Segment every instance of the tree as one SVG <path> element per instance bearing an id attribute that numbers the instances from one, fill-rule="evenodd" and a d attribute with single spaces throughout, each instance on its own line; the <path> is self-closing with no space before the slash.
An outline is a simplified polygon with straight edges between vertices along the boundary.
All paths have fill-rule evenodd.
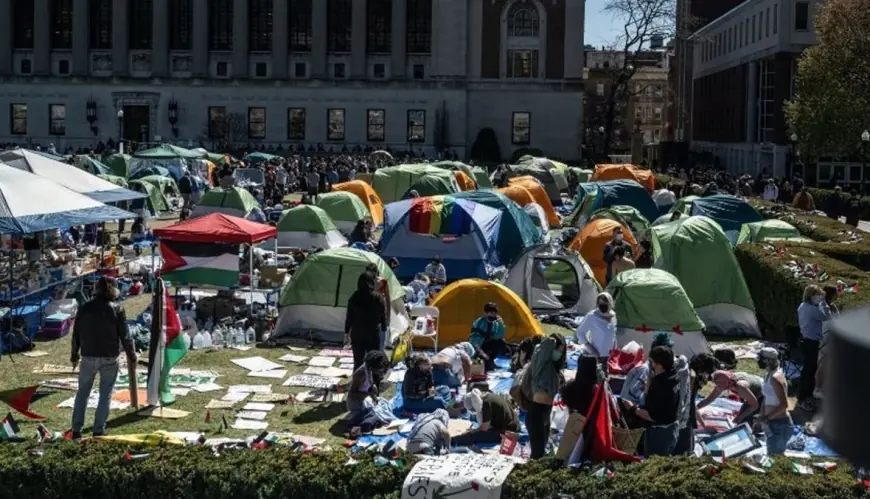
<path id="1" fill-rule="evenodd" d="M 809 154 L 854 157 L 860 152 L 862 132 L 870 127 L 870 57 L 870 11 L 865 0 L 829 0 L 819 6 L 815 21 L 817 44 L 805 50 L 799 59 L 796 82 L 796 93 L 793 99 L 785 104 L 787 120 L 802 149 Z"/>

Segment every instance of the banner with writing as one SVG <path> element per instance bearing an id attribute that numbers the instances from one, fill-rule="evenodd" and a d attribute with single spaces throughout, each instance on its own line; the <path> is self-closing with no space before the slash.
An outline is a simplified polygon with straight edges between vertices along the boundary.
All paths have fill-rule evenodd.
<path id="1" fill-rule="evenodd" d="M 467 453 L 465 454 L 452 454 L 429 458 L 417 463 L 405 479 L 402 492 L 402 499 L 441 499 L 445 498 L 462 499 L 500 499 L 502 486 L 516 463 L 515 459 L 508 456 Z"/>

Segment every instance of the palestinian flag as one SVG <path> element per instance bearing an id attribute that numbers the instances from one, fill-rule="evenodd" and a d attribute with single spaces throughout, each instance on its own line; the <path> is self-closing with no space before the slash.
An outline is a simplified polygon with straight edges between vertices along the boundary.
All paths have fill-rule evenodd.
<path id="1" fill-rule="evenodd" d="M 164 261 L 161 277 L 175 285 L 207 285 L 226 288 L 239 285 L 239 246 L 234 244 L 197 243 L 166 240 L 161 240 L 160 245 L 161 254 Z"/>
<path id="2" fill-rule="evenodd" d="M 586 417 L 586 421 L 578 444 L 580 453 L 576 461 L 572 455 L 571 462 L 591 461 L 596 462 L 635 462 L 639 459 L 618 449 L 615 444 L 613 433 L 613 416 L 618 414 L 619 409 L 607 383 L 599 383 L 595 390 L 592 403 Z"/>
<path id="3" fill-rule="evenodd" d="M 171 392 L 169 384 L 169 371 L 183 358 L 187 351 L 187 336 L 183 334 L 179 317 L 175 310 L 173 301 L 162 279 L 157 279 L 154 293 L 149 360 L 149 366 L 147 390 L 148 406 L 158 406 L 170 404 L 176 400 Z"/>
<path id="4" fill-rule="evenodd" d="M 19 440 L 18 434 L 19 428 L 17 424 L 9 412 L 6 417 L 0 422 L 0 441 L 15 441 Z"/>

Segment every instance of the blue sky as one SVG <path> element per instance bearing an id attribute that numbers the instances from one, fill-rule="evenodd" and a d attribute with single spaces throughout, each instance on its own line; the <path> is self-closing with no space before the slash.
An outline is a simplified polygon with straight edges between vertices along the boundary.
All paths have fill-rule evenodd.
<path id="1" fill-rule="evenodd" d="M 586 0 L 586 7 L 585 30 L 585 43 L 598 47 L 613 41 L 620 32 L 620 27 L 616 25 L 611 15 L 602 12 L 607 0 Z"/>

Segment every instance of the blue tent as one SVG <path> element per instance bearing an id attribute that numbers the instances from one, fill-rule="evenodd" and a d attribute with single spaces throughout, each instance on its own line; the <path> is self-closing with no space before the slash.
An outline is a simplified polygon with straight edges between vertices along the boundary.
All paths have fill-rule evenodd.
<path id="1" fill-rule="evenodd" d="M 659 215 L 659 209 L 655 202 L 643 186 L 632 180 L 615 180 L 611 181 L 590 182 L 579 184 L 578 194 L 575 199 L 575 209 L 562 226 L 581 226 L 591 218 L 592 214 L 601 209 L 619 205 L 624 205 L 633 207 L 649 221 L 655 220 Z"/>
<path id="2" fill-rule="evenodd" d="M 692 203 L 689 215 L 707 216 L 717 222 L 734 246 L 743 224 L 762 221 L 763 217 L 743 199 L 730 195 L 719 194 L 695 199 Z"/>
<path id="3" fill-rule="evenodd" d="M 440 256 L 450 281 L 467 278 L 487 277 L 486 265 L 499 266 L 499 258 L 496 248 L 500 226 L 504 212 L 466 199 L 458 199 L 453 196 L 435 196 L 404 200 L 388 204 L 384 211 L 384 230 L 380 243 L 380 254 L 383 259 L 397 258 L 400 264 L 394 271 L 400 279 L 411 279 L 416 273 L 423 272 L 427 264 L 436 256 Z"/>
<path id="4" fill-rule="evenodd" d="M 262 152 L 256 152 L 246 155 L 243 159 L 244 162 L 250 165 L 255 165 L 273 160 L 274 159 L 282 159 L 281 156 L 277 156 L 270 154 Z"/>

